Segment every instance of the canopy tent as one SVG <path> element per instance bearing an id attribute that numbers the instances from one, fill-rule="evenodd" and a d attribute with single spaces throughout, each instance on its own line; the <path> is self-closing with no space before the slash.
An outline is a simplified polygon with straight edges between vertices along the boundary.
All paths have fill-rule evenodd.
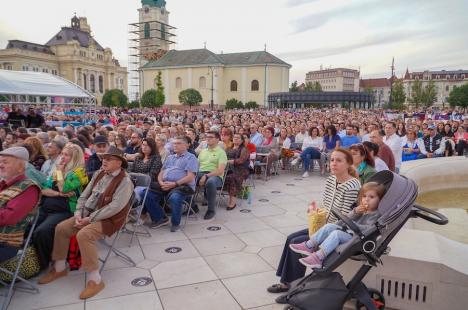
<path id="1" fill-rule="evenodd" d="M 54 104 L 77 105 L 96 105 L 96 99 L 93 95 L 79 86 L 61 77 L 54 75 L 40 72 L 20 71 L 0 70 L 0 94 L 8 99 L 8 103 L 29 104 Z"/>

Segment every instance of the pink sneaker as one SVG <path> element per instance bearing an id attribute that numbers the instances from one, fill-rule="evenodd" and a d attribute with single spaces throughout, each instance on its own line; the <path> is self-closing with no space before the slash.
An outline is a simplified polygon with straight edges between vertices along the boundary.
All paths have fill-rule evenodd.
<path id="1" fill-rule="evenodd" d="M 301 242 L 303 243 L 295 244 L 290 244 L 289 246 L 290 248 L 293 252 L 305 255 L 309 255 L 314 252 L 314 249 L 310 249 L 306 246 L 306 242 Z"/>
<path id="2" fill-rule="evenodd" d="M 306 266 L 306 267 L 313 268 L 322 268 L 322 262 L 316 253 L 315 252 L 304 258 L 299 259 L 299 262 Z"/>

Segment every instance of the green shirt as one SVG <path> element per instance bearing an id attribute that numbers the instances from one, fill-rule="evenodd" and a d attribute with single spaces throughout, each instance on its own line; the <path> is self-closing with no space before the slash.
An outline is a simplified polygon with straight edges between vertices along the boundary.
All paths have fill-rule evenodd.
<path id="1" fill-rule="evenodd" d="M 199 169 L 200 172 L 211 172 L 215 170 L 222 164 L 226 165 L 227 161 L 227 156 L 224 150 L 218 146 L 213 149 L 207 148 L 202 150 L 198 156 L 199 164 L 200 164 Z"/>

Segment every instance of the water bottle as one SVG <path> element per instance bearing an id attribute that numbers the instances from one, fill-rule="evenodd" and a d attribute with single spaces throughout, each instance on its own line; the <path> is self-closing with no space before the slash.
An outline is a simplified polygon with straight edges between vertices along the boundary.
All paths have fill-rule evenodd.
<path id="1" fill-rule="evenodd" d="M 248 203 L 249 208 L 250 207 L 252 203 L 252 192 L 250 191 L 249 190 L 247 199 Z"/>

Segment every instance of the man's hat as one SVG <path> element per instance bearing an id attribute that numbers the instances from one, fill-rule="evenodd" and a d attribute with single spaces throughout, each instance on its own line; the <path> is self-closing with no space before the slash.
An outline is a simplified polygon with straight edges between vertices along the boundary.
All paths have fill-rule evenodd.
<path id="1" fill-rule="evenodd" d="M 102 135 L 99 135 L 94 138 L 93 143 L 94 145 L 101 144 L 108 144 L 108 140 L 107 137 L 106 137 Z"/>
<path id="2" fill-rule="evenodd" d="M 21 159 L 25 161 L 29 161 L 29 154 L 28 150 L 24 147 L 10 147 L 0 152 L 0 156 L 11 156 L 16 158 Z"/>
<path id="3" fill-rule="evenodd" d="M 108 156 L 112 156 L 117 158 L 121 160 L 122 162 L 122 167 L 123 169 L 127 169 L 128 165 L 128 163 L 126 159 L 124 158 L 124 154 L 121 150 L 116 147 L 112 146 L 110 146 L 106 152 L 102 154 L 97 155 L 102 159 Z"/>

